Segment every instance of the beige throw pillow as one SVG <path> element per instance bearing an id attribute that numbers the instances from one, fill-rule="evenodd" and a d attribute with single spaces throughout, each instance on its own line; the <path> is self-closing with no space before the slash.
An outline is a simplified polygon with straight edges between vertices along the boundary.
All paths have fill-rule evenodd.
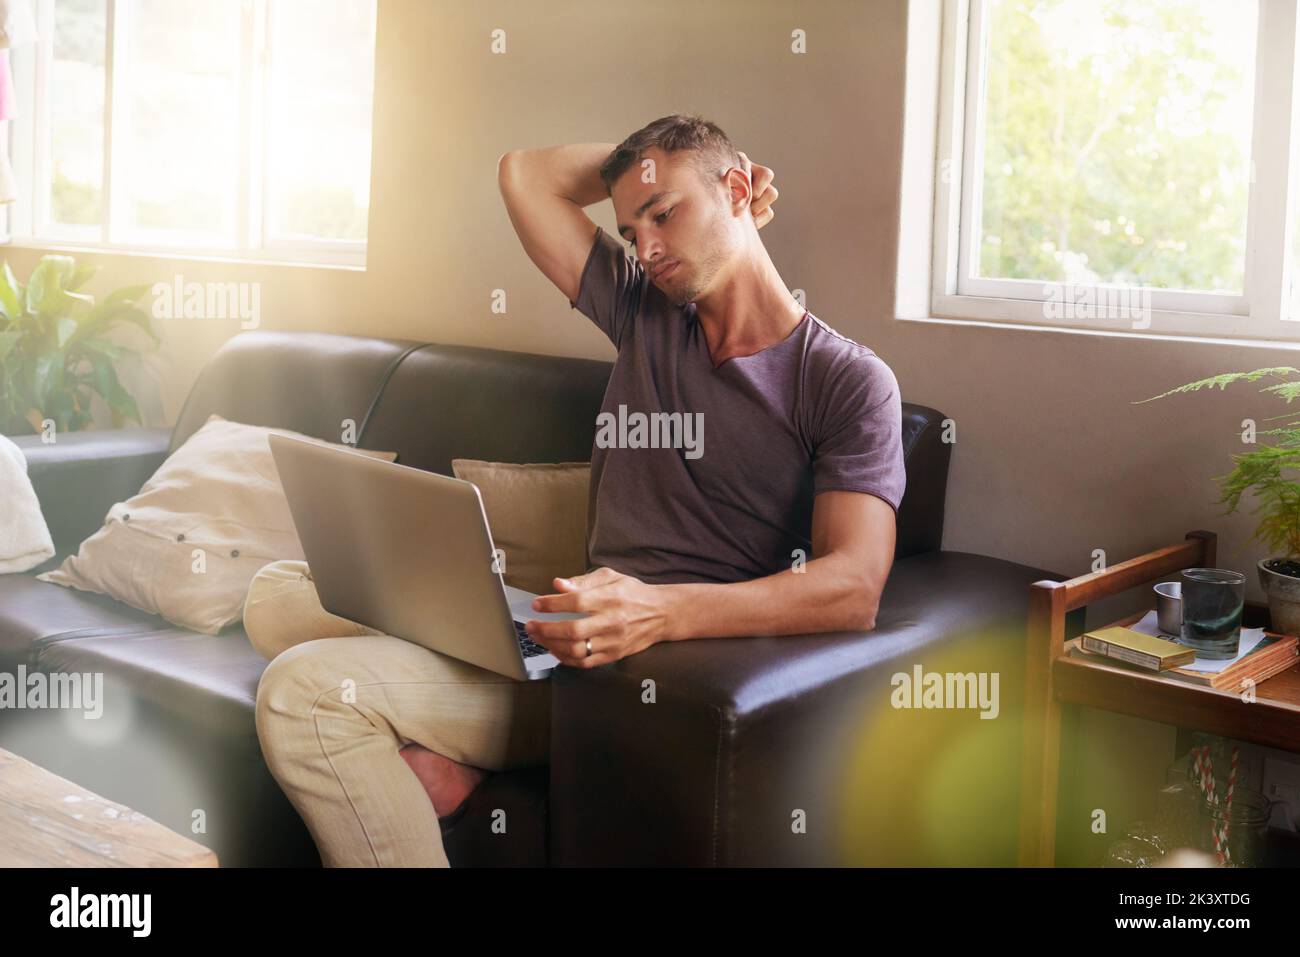
<path id="1" fill-rule="evenodd" d="M 240 620 L 248 588 L 255 573 L 267 563 L 282 559 L 305 560 L 267 440 L 271 431 L 326 446 L 352 448 L 282 429 L 266 428 L 230 421 L 215 414 L 163 463 L 135 497 L 113 505 L 102 528 L 84 541 L 58 568 L 36 576 L 39 580 L 104 594 L 189 629 L 211 635 Z M 393 461 L 398 453 L 357 450 L 372 457 Z"/>
<path id="2" fill-rule="evenodd" d="M 588 489 L 591 463 L 521 464 L 454 459 L 452 465 L 455 477 L 474 483 L 479 489 L 496 548 L 504 553 L 503 579 L 510 585 L 535 593 L 552 594 L 555 590 L 551 579 L 582 574 L 588 567 L 586 536 Z"/>

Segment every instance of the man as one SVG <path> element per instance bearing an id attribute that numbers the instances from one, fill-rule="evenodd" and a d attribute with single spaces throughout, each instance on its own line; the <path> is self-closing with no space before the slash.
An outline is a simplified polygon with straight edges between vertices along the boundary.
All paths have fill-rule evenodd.
<path id="1" fill-rule="evenodd" d="M 647 125 L 620 145 L 584 144 L 508 153 L 499 161 L 499 181 L 510 217 L 532 262 L 616 345 L 618 355 L 601 412 L 679 412 L 700 417 L 706 442 L 698 459 L 671 448 L 602 448 L 599 435 L 593 452 L 589 515 L 591 563 L 602 567 L 535 601 L 537 611 L 587 611 L 585 619 L 530 623 L 530 633 L 568 666 L 596 668 L 662 641 L 740 635 L 788 634 L 871 627 L 891 564 L 905 476 L 901 443 L 901 401 L 893 372 L 870 350 L 836 333 L 798 304 L 779 276 L 756 231 L 772 218 L 772 170 L 752 166 L 717 126 L 697 117 L 672 115 Z M 630 258 L 582 209 L 611 195 L 620 233 L 636 254 Z"/>
<path id="2" fill-rule="evenodd" d="M 583 619 L 529 623 L 528 632 L 568 667 L 604 666 L 664 641 L 872 628 L 893 557 L 896 515 L 904 489 L 900 395 L 892 370 L 869 349 L 840 335 L 799 305 L 781 280 L 756 232 L 774 216 L 772 170 L 751 164 L 718 127 L 698 117 L 669 115 L 646 126 L 620 144 L 585 144 L 509 152 L 498 163 L 499 188 L 527 256 L 618 348 L 593 451 L 587 542 L 594 571 L 554 583 L 558 593 L 536 598 L 535 610 L 586 612 Z M 277 562 L 258 572 L 245 607 L 249 639 L 271 660 L 258 689 L 257 726 L 269 766 L 311 829 L 326 864 L 445 864 L 438 820 L 463 814 L 486 771 L 547 762 L 549 683 L 512 681 L 322 611 L 304 563 Z M 582 211 L 609 196 L 631 255 Z M 623 433 L 636 414 L 673 423 L 653 441 Z M 339 689 L 351 679 L 352 699 Z"/>

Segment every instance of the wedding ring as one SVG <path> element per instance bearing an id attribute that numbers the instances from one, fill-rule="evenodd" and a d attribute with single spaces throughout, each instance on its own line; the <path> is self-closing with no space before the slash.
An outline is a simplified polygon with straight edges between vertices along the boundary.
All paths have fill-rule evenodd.
<path id="1" fill-rule="evenodd" d="M 592 653 L 592 647 L 591 640 L 587 638 L 586 642 L 587 656 L 590 657 Z"/>

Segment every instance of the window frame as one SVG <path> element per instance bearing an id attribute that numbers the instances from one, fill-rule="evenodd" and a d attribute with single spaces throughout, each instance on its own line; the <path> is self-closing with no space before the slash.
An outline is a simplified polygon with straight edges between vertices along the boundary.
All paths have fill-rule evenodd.
<path id="1" fill-rule="evenodd" d="M 121 138 L 114 136 L 114 123 L 121 119 L 113 104 L 124 96 L 124 70 L 116 67 L 125 60 L 126 24 L 137 9 L 135 0 L 106 0 L 104 141 L 102 181 L 103 213 L 100 226 L 52 223 L 49 208 L 52 173 L 49 145 L 50 106 L 47 87 L 53 60 L 54 0 L 34 0 L 38 42 L 12 51 L 12 69 L 33 93 L 33 104 L 4 126 L 3 148 L 9 149 L 18 182 L 36 184 L 40 188 L 20 190 L 17 201 L 6 206 L 6 242 L 10 245 L 71 252 L 115 252 L 156 257 L 356 268 L 365 269 L 368 241 L 276 237 L 268 234 L 270 194 L 266 181 L 270 163 L 269 107 L 273 84 L 271 32 L 273 0 L 242 0 L 239 4 L 239 162 L 233 243 L 227 244 L 185 240 L 183 232 L 143 237 L 138 229 L 134 238 L 124 235 L 126 195 L 112 172 L 122 165 Z"/>
<path id="2" fill-rule="evenodd" d="M 929 304 L 929 316 L 950 320 L 1111 332 L 1140 332 L 1158 335 L 1280 341 L 1300 339 L 1300 313 L 1291 308 L 1295 266 L 1290 257 L 1295 228 L 1296 190 L 1300 183 L 1295 162 L 1297 69 L 1297 0 L 1259 0 L 1251 153 L 1243 289 L 1241 294 L 1149 289 L 1149 313 L 1140 325 L 1123 312 L 1080 319 L 1049 318 L 1046 307 L 1048 281 L 979 278 L 966 275 L 973 243 L 979 240 L 976 203 L 982 156 L 982 90 L 986 31 L 985 0 L 942 0 L 937 134 L 935 138 L 933 214 Z M 1090 290 L 1102 303 L 1137 288 L 1099 283 L 1090 287 L 1075 285 L 1072 290 Z M 909 60 L 917 53 L 924 62 L 924 48 L 909 44 Z"/>

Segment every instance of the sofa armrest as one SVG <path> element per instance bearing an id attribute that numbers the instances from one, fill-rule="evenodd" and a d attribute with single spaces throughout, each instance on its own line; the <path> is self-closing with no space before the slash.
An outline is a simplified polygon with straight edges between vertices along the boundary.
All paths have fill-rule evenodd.
<path id="1" fill-rule="evenodd" d="M 127 428 L 57 434 L 54 443 L 43 443 L 39 435 L 16 436 L 13 440 L 26 456 L 29 474 L 56 549 L 56 556 L 75 552 L 83 540 L 98 530 L 111 506 L 134 495 L 166 458 L 171 430 L 164 428 Z"/>
<path id="2" fill-rule="evenodd" d="M 820 866 L 909 863 L 1012 864 L 1015 860 L 1018 757 L 1029 584 L 1061 575 L 996 559 L 959 552 L 930 552 L 897 562 L 883 594 L 875 630 L 798 636 L 701 639 L 656 645 L 642 653 L 591 671 L 561 667 L 552 674 L 550 857 L 551 865 Z M 975 710 L 919 711 L 893 707 L 894 675 L 911 674 L 917 664 L 926 671 L 999 673 L 999 720 L 983 720 Z M 951 794 L 927 796 L 939 768 L 967 773 L 970 748 L 999 765 L 983 789 L 958 776 Z M 967 843 L 936 840 L 927 818 L 955 819 L 969 823 Z"/>

